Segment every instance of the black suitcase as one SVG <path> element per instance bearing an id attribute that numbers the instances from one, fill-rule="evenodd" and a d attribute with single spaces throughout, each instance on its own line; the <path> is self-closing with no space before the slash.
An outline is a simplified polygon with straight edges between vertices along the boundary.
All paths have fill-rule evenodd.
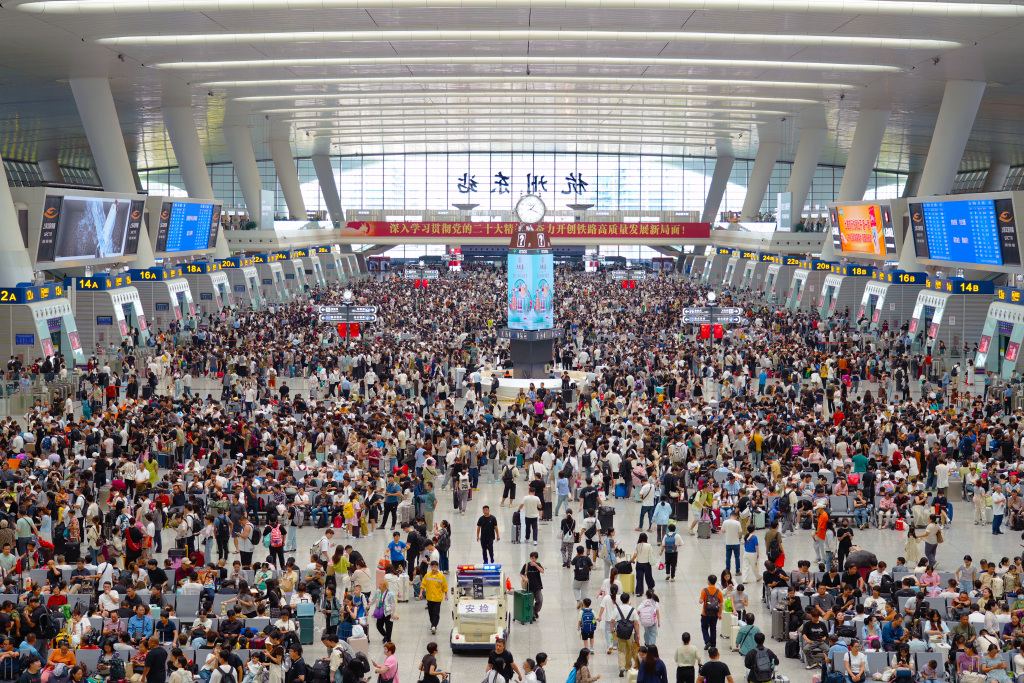
<path id="1" fill-rule="evenodd" d="M 784 652 L 786 658 L 795 659 L 800 659 L 800 644 L 798 640 L 790 639 L 786 641 Z"/>
<path id="2" fill-rule="evenodd" d="M 676 500 L 673 518 L 678 522 L 681 521 L 688 521 L 689 517 L 689 503 L 685 500 Z"/>
<path id="3" fill-rule="evenodd" d="M 542 521 L 552 521 L 553 517 L 553 507 L 551 501 L 544 501 L 543 504 L 542 517 Z"/>

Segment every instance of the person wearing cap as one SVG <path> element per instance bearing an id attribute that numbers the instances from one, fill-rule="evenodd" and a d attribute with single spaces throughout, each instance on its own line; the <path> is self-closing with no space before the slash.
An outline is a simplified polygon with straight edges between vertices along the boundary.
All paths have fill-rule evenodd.
<path id="1" fill-rule="evenodd" d="M 431 633 L 435 635 L 439 621 L 442 602 L 448 599 L 448 585 L 444 574 L 440 572 L 438 560 L 431 560 L 430 569 L 422 579 L 420 597 L 427 599 L 427 607 L 431 628 Z"/>

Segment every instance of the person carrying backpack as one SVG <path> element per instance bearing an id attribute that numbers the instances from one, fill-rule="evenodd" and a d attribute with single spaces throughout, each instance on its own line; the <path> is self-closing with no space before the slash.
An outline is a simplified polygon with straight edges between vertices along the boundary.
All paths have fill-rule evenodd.
<path id="1" fill-rule="evenodd" d="M 765 683 L 773 679 L 774 671 L 780 660 L 774 652 L 764 646 L 765 634 L 760 632 L 754 635 L 756 646 L 747 653 L 744 658 L 744 664 L 748 671 L 748 683 Z"/>
<path id="2" fill-rule="evenodd" d="M 269 551 L 271 562 L 275 562 L 277 568 L 282 569 L 285 565 L 285 560 L 283 551 L 285 535 L 278 520 L 268 527 L 268 532 L 264 538 L 264 545 Z"/>
<path id="3" fill-rule="evenodd" d="M 593 651 L 594 647 L 594 636 L 597 626 L 597 622 L 596 617 L 592 608 L 592 602 L 590 598 L 584 598 L 581 611 L 578 625 L 584 646 Z"/>
<path id="4" fill-rule="evenodd" d="M 662 540 L 662 545 L 660 553 L 664 555 L 664 563 L 666 574 L 665 580 L 674 582 L 678 559 L 678 551 L 681 544 L 681 539 L 679 535 L 676 531 L 676 525 L 670 522 L 666 533 Z"/>
<path id="5" fill-rule="evenodd" d="M 637 654 L 639 627 L 635 611 L 629 603 L 630 596 L 629 592 L 622 592 L 619 598 L 620 604 L 616 606 L 616 612 L 611 616 L 616 617 L 613 628 L 618 652 L 619 677 L 623 677 L 627 669 L 635 667 L 639 668 L 639 660 Z"/>
<path id="6" fill-rule="evenodd" d="M 722 616 L 722 609 L 724 601 L 722 593 L 716 586 L 717 576 L 711 573 L 707 578 L 708 584 L 702 591 L 699 597 L 699 601 L 702 606 L 701 619 L 701 630 L 706 650 L 716 644 L 718 623 Z"/>
<path id="7" fill-rule="evenodd" d="M 503 484 L 503 494 L 500 506 L 504 506 L 507 498 L 511 507 L 516 497 L 516 481 L 519 473 L 515 463 L 514 457 L 510 457 L 508 462 L 504 466 L 502 472 L 501 480 Z"/>

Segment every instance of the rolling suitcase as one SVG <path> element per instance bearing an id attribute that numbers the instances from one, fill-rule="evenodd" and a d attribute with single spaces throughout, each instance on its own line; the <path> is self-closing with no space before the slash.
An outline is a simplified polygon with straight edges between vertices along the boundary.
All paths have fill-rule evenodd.
<path id="1" fill-rule="evenodd" d="M 738 617 L 735 612 L 726 612 L 722 614 L 720 630 L 720 636 L 728 639 L 732 639 L 733 635 L 738 629 Z"/>
<path id="2" fill-rule="evenodd" d="M 785 610 L 771 610 L 771 639 L 782 642 L 788 639 L 787 624 L 787 614 Z"/>
<path id="3" fill-rule="evenodd" d="M 702 520 L 698 522 L 697 530 L 698 538 L 703 539 L 709 539 L 712 533 L 711 524 L 709 521 Z"/>
<path id="4" fill-rule="evenodd" d="M 675 502 L 673 518 L 678 522 L 684 521 L 688 521 L 689 515 L 689 504 L 684 498 Z"/>
<path id="5" fill-rule="evenodd" d="M 542 513 L 542 517 L 541 521 L 552 521 L 553 517 L 553 509 L 552 502 L 548 500 L 543 502 Z"/>
<path id="6" fill-rule="evenodd" d="M 754 529 L 764 529 L 766 525 L 765 514 L 764 512 L 754 512 L 753 517 Z"/>
<path id="7" fill-rule="evenodd" d="M 617 578 L 622 586 L 622 592 L 631 594 L 635 592 L 636 581 L 636 577 L 635 573 L 623 574 L 620 573 Z"/>
<path id="8" fill-rule="evenodd" d="M 616 483 L 615 488 L 615 498 L 625 498 L 627 494 L 626 493 L 626 487 L 624 483 Z"/>

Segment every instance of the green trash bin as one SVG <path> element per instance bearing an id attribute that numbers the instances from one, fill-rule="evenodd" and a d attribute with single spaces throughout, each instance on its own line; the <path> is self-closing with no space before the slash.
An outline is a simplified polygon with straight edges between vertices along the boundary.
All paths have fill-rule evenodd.
<path id="1" fill-rule="evenodd" d="M 517 590 L 514 594 L 514 618 L 521 623 L 529 623 L 533 621 L 534 617 L 533 613 L 534 597 L 531 591 Z"/>
<path id="2" fill-rule="evenodd" d="M 314 617 L 310 616 L 308 617 L 299 617 L 297 618 L 299 629 L 299 642 L 303 645 L 312 645 L 314 641 L 315 630 L 314 625 Z"/>

